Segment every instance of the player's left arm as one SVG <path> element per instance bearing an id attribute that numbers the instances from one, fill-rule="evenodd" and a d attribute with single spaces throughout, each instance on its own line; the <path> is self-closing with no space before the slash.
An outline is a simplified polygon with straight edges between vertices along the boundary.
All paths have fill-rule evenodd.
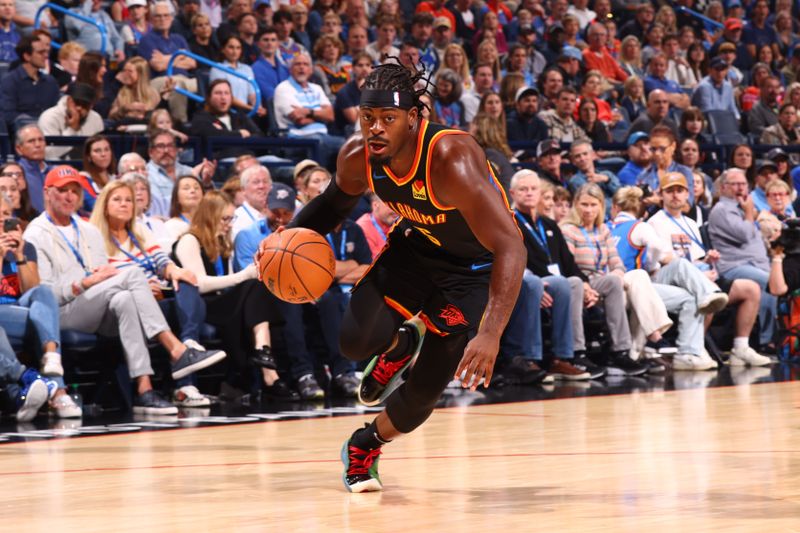
<path id="1" fill-rule="evenodd" d="M 470 136 L 444 136 L 436 145 L 431 170 L 432 186 L 439 201 L 458 209 L 479 241 L 494 255 L 487 305 L 476 336 L 468 344 L 455 376 L 467 371 L 463 383 L 475 390 L 483 377 L 485 388 L 489 385 L 498 351 L 500 339 L 517 299 L 526 262 L 527 255 L 521 235 L 505 202 L 490 177 L 485 153 Z"/>

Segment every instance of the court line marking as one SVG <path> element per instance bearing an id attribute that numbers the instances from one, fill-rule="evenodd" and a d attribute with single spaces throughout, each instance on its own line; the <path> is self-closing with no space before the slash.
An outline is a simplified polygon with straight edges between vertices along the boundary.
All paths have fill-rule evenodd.
<path id="1" fill-rule="evenodd" d="M 504 405 L 522 405 L 540 402 L 546 402 L 588 400 L 622 396 L 631 396 L 630 391 L 611 394 L 603 394 L 573 397 L 535 399 L 506 402 L 473 404 L 469 406 L 455 405 L 436 408 L 434 414 L 450 414 L 457 410 L 463 410 L 458 414 L 489 415 L 493 413 L 481 413 L 469 412 L 470 408 L 486 407 Z M 369 411 L 362 414 L 338 414 L 334 416 L 327 416 L 281 419 L 202 426 L 188 428 L 182 427 L 154 430 L 160 433 L 165 432 L 218 429 L 250 425 L 272 423 L 310 422 L 316 420 L 329 420 L 335 418 L 351 418 L 357 416 L 367 416 L 375 414 Z M 44 438 L 33 441 L 0 441 L 0 450 L 20 445 L 27 446 L 41 444 L 65 443 L 105 437 L 120 437 L 147 434 L 151 431 L 140 432 L 115 432 L 104 434 L 88 434 L 72 437 Z M 666 394 L 695 393 L 702 391 L 706 392 L 744 386 L 732 384 L 720 386 L 673 390 L 660 390 L 637 392 L 639 396 L 653 396 Z M 797 381 L 781 381 L 779 382 L 767 382 L 750 384 L 745 386 L 759 386 L 798 385 Z"/>
<path id="2" fill-rule="evenodd" d="M 381 456 L 381 461 L 435 460 L 448 460 L 514 458 L 559 457 L 593 456 L 682 455 L 733 455 L 800 454 L 800 449 L 796 450 L 701 450 L 627 451 L 605 452 L 588 451 L 582 452 L 505 453 L 487 454 L 445 455 L 413 456 L 389 457 Z M 0 477 L 6 477 L 28 475 L 71 474 L 109 472 L 158 470 L 170 470 L 200 468 L 224 468 L 244 466 L 289 465 L 320 464 L 341 463 L 341 459 L 316 459 L 260 461 L 174 465 L 159 465 L 128 467 L 108 467 L 73 469 L 32 471 L 10 472 L 0 472 Z"/>

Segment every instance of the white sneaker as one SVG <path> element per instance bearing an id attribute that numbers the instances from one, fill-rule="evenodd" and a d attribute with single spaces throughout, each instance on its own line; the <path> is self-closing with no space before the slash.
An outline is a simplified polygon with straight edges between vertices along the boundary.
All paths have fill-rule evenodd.
<path id="1" fill-rule="evenodd" d="M 700 355 L 689 354 L 683 353 L 684 354 L 678 353 L 673 358 L 673 370 L 690 371 L 699 371 L 715 369 L 717 365 L 710 357 L 707 359 Z"/>
<path id="2" fill-rule="evenodd" d="M 61 354 L 54 352 L 48 352 L 43 355 L 42 360 L 41 374 L 44 376 L 63 376 L 64 370 L 61 361 Z"/>
<path id="3" fill-rule="evenodd" d="M 702 349 L 700 356 L 701 360 L 708 366 L 704 369 L 715 369 L 719 366 L 717 360 L 713 359 L 705 348 Z"/>
<path id="4" fill-rule="evenodd" d="M 179 388 L 173 392 L 173 403 L 178 406 L 185 407 L 200 407 L 209 406 L 211 403 L 209 398 L 200 393 L 196 386 L 188 385 Z"/>
<path id="5" fill-rule="evenodd" d="M 63 394 L 51 401 L 51 411 L 59 418 L 82 418 L 82 410 L 68 394 Z"/>
<path id="6" fill-rule="evenodd" d="M 745 349 L 733 347 L 728 363 L 731 366 L 743 366 L 747 365 L 752 366 L 762 366 L 770 364 L 772 362 L 769 358 L 758 353 L 750 347 L 748 345 Z"/>
<path id="7" fill-rule="evenodd" d="M 728 295 L 722 292 L 712 292 L 703 299 L 698 305 L 698 313 L 703 314 L 711 314 L 716 313 L 723 309 L 727 305 L 729 300 Z"/>
<path id="8" fill-rule="evenodd" d="M 194 339 L 189 339 L 183 342 L 183 344 L 189 348 L 192 348 L 199 351 L 206 351 L 206 348 Z"/>

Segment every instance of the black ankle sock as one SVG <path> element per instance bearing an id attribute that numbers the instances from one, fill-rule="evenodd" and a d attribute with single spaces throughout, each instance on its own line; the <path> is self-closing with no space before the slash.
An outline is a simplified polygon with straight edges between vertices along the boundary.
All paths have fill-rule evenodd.
<path id="1" fill-rule="evenodd" d="M 405 325 L 400 327 L 397 333 L 397 344 L 386 353 L 386 358 L 391 361 L 401 359 L 407 355 L 408 355 L 417 339 L 416 332 L 412 331 L 412 327 L 406 326 Z"/>
<path id="2" fill-rule="evenodd" d="M 372 450 L 390 442 L 379 435 L 379 434 L 375 420 L 370 424 L 365 424 L 364 428 L 355 432 L 355 433 L 351 439 L 351 444 L 364 450 Z"/>

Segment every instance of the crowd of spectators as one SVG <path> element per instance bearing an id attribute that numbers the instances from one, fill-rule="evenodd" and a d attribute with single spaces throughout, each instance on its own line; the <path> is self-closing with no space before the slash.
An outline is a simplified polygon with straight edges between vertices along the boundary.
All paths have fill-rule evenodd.
<path id="1" fill-rule="evenodd" d="M 82 19 L 44 10 L 35 29 L 37 2 L 0 0 L 0 132 L 10 136 L 17 159 L 0 167 L 0 251 L 3 273 L 0 297 L 0 375 L 21 419 L 31 419 L 46 402 L 58 417 L 82 416 L 64 389 L 60 329 L 120 338 L 135 391 L 134 411 L 170 415 L 178 406 L 208 406 L 208 393 L 236 399 L 251 389 L 281 400 L 320 399 L 327 393 L 354 396 L 358 386 L 356 367 L 338 353 L 338 326 L 352 287 L 378 252 L 397 216 L 375 196 L 365 197 L 350 219 L 327 237 L 337 257 L 336 282 L 316 304 L 299 307 L 278 300 L 260 286 L 251 258 L 259 242 L 325 189 L 345 138 L 357 131 L 360 88 L 375 65 L 393 61 L 427 73 L 424 118 L 470 132 L 482 147 L 511 199 L 530 256 L 520 296 L 503 341 L 499 361 L 505 381 L 531 383 L 555 379 L 585 380 L 608 374 L 635 375 L 717 367 L 704 343 L 713 315 L 731 306 L 732 365 L 766 365 L 776 350 L 777 297 L 798 288 L 797 257 L 784 227 L 797 214 L 800 173 L 800 44 L 797 5 L 787 0 L 681 0 L 652 3 L 647 0 L 312 0 L 177 0 L 66 1 L 65 6 Z M 316 160 L 282 160 L 282 171 L 269 171 L 276 155 L 267 149 L 216 148 L 210 160 L 185 151 L 190 139 L 278 137 L 317 140 Z M 156 341 L 171 357 L 170 399 L 153 387 L 148 341 Z M 193 372 L 224 360 L 221 391 L 199 391 Z M 608 354 L 592 354 L 585 320 L 600 318 L 608 335 Z M 116 154 L 110 135 L 140 136 L 144 149 Z M 204 324 L 213 326 L 223 349 L 206 349 L 199 341 Z M 271 335 L 279 330 L 287 353 L 273 353 Z M 542 342 L 542 318 L 550 316 L 552 342 Z M 86 137 L 83 145 L 52 143 L 59 137 Z M 318 381 L 321 362 L 330 370 L 330 387 Z M 27 352 L 26 367 L 14 355 L 21 344 Z M 202 95 L 202 105 L 187 97 L 185 91 Z"/>

